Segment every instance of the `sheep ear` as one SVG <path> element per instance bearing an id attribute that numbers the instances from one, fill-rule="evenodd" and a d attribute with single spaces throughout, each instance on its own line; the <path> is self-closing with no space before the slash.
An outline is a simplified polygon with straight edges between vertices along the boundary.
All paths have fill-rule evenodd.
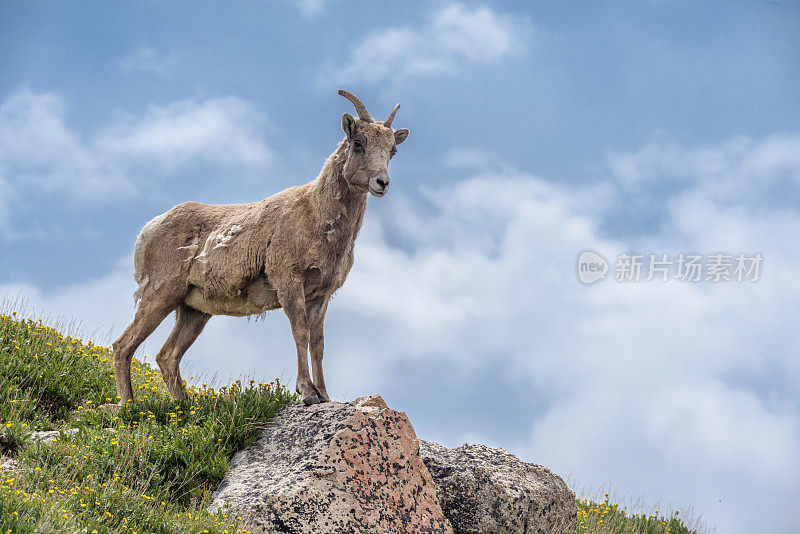
<path id="1" fill-rule="evenodd" d="M 352 138 L 354 134 L 356 129 L 355 120 L 350 114 L 346 113 L 342 117 L 342 127 L 348 138 L 348 140 Z"/>
<path id="2" fill-rule="evenodd" d="M 407 128 L 397 129 L 394 133 L 395 137 L 395 145 L 398 145 L 404 142 L 408 137 L 410 132 Z"/>

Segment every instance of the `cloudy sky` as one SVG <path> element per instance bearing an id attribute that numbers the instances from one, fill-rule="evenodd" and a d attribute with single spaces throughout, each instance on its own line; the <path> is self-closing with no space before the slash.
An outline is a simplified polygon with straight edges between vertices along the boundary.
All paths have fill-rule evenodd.
<path id="1" fill-rule="evenodd" d="M 327 0 L 261 1 L 225 8 L 206 2 L 0 3 L 0 296 L 23 297 L 37 314 L 74 318 L 94 337 L 109 344 L 133 316 L 132 245 L 142 224 L 180 201 L 249 202 L 312 179 L 342 136 L 340 116 L 354 109 L 335 93 L 341 86 L 355 92 L 379 118 L 401 102 L 395 125 L 413 131 L 392 162 L 390 195 L 370 201 L 350 278 L 329 307 L 325 359 L 328 388 L 337 401 L 375 392 L 410 416 L 420 436 L 454 446 L 466 441 L 495 444 L 557 471 L 581 493 L 609 486 L 618 499 L 693 511 L 719 533 L 790 532 L 800 483 L 800 337 L 796 322 L 800 288 L 800 31 L 800 8 L 793 2 L 631 2 L 601 7 L 585 2 L 496 2 L 350 3 Z M 285 315 L 276 310 L 263 321 L 215 317 L 184 359 L 184 375 L 295 380 L 293 345 Z M 676 260 L 680 254 L 762 254 L 758 281 L 682 281 L 619 282 L 614 279 L 619 254 L 642 254 L 646 279 L 650 253 Z M 578 254 L 588 248 L 610 262 L 608 278 L 583 286 L 576 275 Z M 142 356 L 154 355 L 171 327 L 170 317 L 143 347 Z"/>

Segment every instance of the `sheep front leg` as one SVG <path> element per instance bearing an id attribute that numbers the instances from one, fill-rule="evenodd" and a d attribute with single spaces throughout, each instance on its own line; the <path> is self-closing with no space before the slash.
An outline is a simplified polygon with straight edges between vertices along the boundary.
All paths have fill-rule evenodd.
<path id="1" fill-rule="evenodd" d="M 322 362 L 324 349 L 324 335 L 323 333 L 325 316 L 329 300 L 329 296 L 324 296 L 315 298 L 308 302 L 307 309 L 308 319 L 310 330 L 310 350 L 313 374 L 313 382 L 318 392 L 321 394 L 323 402 L 330 400 L 325 384 L 322 366 Z"/>
<path id="2" fill-rule="evenodd" d="M 289 320 L 297 351 L 298 373 L 296 384 L 296 392 L 301 395 L 304 404 L 309 405 L 322 402 L 322 396 L 313 383 L 310 376 L 308 364 L 309 330 L 307 313 L 302 282 L 289 282 L 284 290 L 279 293 L 280 302 Z"/>

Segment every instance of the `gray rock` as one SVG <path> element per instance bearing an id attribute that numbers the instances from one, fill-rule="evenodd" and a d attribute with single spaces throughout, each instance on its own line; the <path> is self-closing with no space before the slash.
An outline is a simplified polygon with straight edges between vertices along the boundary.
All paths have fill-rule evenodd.
<path id="1" fill-rule="evenodd" d="M 389 409 L 379 395 L 373 395 L 348 403 L 329 402 L 308 406 L 296 404 L 285 406 L 256 441 L 235 455 L 210 507 L 211 511 L 225 510 L 244 519 L 242 526 L 254 534 L 278 532 L 328 534 L 364 532 L 408 534 L 415 533 L 453 533 L 439 505 L 435 485 L 419 454 L 419 442 L 405 414 Z"/>
<path id="2" fill-rule="evenodd" d="M 71 436 L 78 433 L 80 429 L 74 428 L 68 428 L 68 429 L 48 431 L 34 431 L 28 437 L 33 441 L 41 442 L 43 444 L 48 444 L 59 438 L 62 433 L 66 436 Z M 105 428 L 104 431 L 110 433 L 116 433 L 115 428 Z"/>
<path id="3" fill-rule="evenodd" d="M 44 444 L 48 444 L 57 439 L 61 436 L 62 432 L 66 436 L 75 435 L 79 430 L 75 428 L 70 428 L 70 429 L 47 431 L 35 431 L 30 434 L 30 439 L 33 441 L 38 441 Z"/>
<path id="4" fill-rule="evenodd" d="M 12 458 L 4 456 L 0 456 L 0 476 L 7 477 L 15 477 L 21 475 L 21 470 L 18 463 Z"/>
<path id="5" fill-rule="evenodd" d="M 575 496 L 560 477 L 544 467 L 524 462 L 503 449 L 469 444 L 452 449 L 420 439 L 420 453 L 436 484 L 440 503 L 456 534 L 528 534 L 575 533 L 577 528 L 577 513 Z"/>

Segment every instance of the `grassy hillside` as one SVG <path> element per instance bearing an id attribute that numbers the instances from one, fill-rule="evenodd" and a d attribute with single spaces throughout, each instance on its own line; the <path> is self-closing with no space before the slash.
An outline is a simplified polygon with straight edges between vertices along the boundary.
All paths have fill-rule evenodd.
<path id="1" fill-rule="evenodd" d="M 0 533 L 57 532 L 205 533 L 238 533 L 235 518 L 204 512 L 212 492 L 223 476 L 233 453 L 255 438 L 259 428 L 269 421 L 282 405 L 295 399 L 293 394 L 277 381 L 269 384 L 235 383 L 218 391 L 208 388 L 192 388 L 191 401 L 177 402 L 169 397 L 158 372 L 136 360 L 133 365 L 133 382 L 139 400 L 114 414 L 105 413 L 96 407 L 116 400 L 110 349 L 64 336 L 38 321 L 16 319 L 14 314 L 0 317 L 0 416 L 3 454 L 12 455 L 17 465 L 0 472 Z M 26 441 L 29 430 L 79 428 L 78 434 L 65 435 L 48 446 Z"/>
<path id="2" fill-rule="evenodd" d="M 266 384 L 236 382 L 220 389 L 190 387 L 190 401 L 177 402 L 169 398 L 158 371 L 136 360 L 132 372 L 137 401 L 122 408 L 118 413 L 107 413 L 97 407 L 117 400 L 111 365 L 114 356 L 109 349 L 66 336 L 38 321 L 0 315 L 0 534 L 44 532 L 126 533 L 141 534 L 246 532 L 236 526 L 236 517 L 205 512 L 213 490 L 222 478 L 234 452 L 245 446 L 285 403 L 296 401 L 296 397 L 278 381 Z M 577 532 L 606 533 L 688 534 L 692 532 L 676 517 L 629 515 L 607 501 L 600 503 L 578 500 L 580 525 Z M 31 430 L 77 429 L 77 433 L 65 434 L 48 446 L 33 442 L 27 437 Z"/>

